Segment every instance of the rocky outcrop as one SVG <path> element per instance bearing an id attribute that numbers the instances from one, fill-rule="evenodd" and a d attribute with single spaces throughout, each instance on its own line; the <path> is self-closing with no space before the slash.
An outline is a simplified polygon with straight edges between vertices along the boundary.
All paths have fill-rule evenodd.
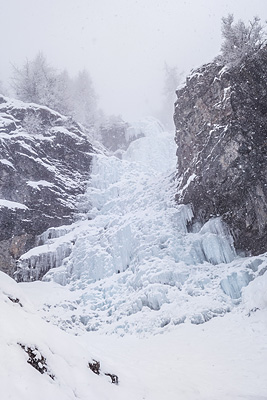
<path id="1" fill-rule="evenodd" d="M 177 91 L 174 119 L 176 127 L 176 135 L 178 162 L 178 183 L 177 202 L 191 203 L 194 211 L 194 223 L 198 222 L 203 223 L 215 216 L 221 216 L 228 225 L 234 238 L 236 248 L 253 254 L 257 254 L 267 251 L 267 48 L 265 47 L 252 56 L 248 57 L 235 67 L 224 67 L 213 62 L 200 68 L 187 78 L 185 86 Z"/>
<path id="2" fill-rule="evenodd" d="M 0 238 L 0 269 L 12 276 L 18 258 L 36 244 L 36 237 L 50 227 L 54 227 L 72 223 L 76 210 L 77 195 L 83 193 L 89 174 L 92 155 L 94 149 L 80 126 L 72 120 L 57 113 L 45 107 L 14 101 L 0 96 Z"/>

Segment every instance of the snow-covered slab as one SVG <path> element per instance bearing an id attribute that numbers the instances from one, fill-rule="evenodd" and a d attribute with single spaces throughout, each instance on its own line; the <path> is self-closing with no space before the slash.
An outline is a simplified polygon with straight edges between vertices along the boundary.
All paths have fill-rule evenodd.
<path id="1" fill-rule="evenodd" d="M 41 181 L 28 181 L 26 182 L 28 186 L 30 186 L 35 189 L 40 190 L 40 186 L 43 187 L 52 187 L 55 185 L 50 182 L 43 180 L 39 180 Z"/>
<path id="2" fill-rule="evenodd" d="M 2 130 L 14 125 L 14 118 L 10 117 L 12 116 L 7 116 L 6 114 L 2 113 L 0 113 L 0 130 Z"/>
<path id="3" fill-rule="evenodd" d="M 50 133 L 53 134 L 59 133 L 63 134 L 67 136 L 71 136 L 73 138 L 77 140 L 79 138 L 78 135 L 72 132 L 68 129 L 64 127 L 53 127 L 51 128 L 50 129 Z"/>
<path id="4" fill-rule="evenodd" d="M 15 109 L 21 110 L 25 110 L 30 109 L 37 111 L 43 110 L 47 111 L 52 115 L 56 117 L 62 117 L 61 114 L 45 106 L 40 105 L 35 103 L 28 103 L 21 101 L 17 99 L 7 97 L 3 97 L 1 98 L 5 101 L 1 103 L 0 104 L 0 111 L 3 110 L 8 110 L 10 114 L 10 112 Z"/>
<path id="5" fill-rule="evenodd" d="M 0 208 L 5 208 L 14 209 L 21 209 L 26 210 L 29 208 L 25 205 L 20 203 L 7 200 L 3 199 L 0 199 Z"/>
<path id="6" fill-rule="evenodd" d="M 0 159 L 0 163 L 4 165 L 6 165 L 14 169 L 14 165 L 8 160 L 4 159 Z"/>

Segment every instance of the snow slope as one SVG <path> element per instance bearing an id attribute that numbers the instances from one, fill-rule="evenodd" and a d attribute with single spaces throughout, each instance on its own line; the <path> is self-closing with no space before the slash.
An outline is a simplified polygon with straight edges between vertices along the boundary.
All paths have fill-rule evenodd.
<path id="1" fill-rule="evenodd" d="M 50 382 L 50 386 L 57 394 L 50 398 L 64 399 L 67 389 L 69 398 L 116 399 L 180 399 L 260 400 L 267 399 L 267 387 L 264 372 L 267 366 L 267 306 L 266 255 L 244 258 L 237 256 L 227 229 L 217 217 L 201 227 L 195 226 L 188 233 L 187 224 L 192 219 L 192 209 L 186 205 L 177 206 L 174 201 L 175 183 L 172 172 L 175 166 L 175 149 L 169 135 L 155 131 L 155 136 L 147 136 L 133 142 L 121 160 L 101 154 L 94 156 L 90 180 L 86 194 L 80 198 L 81 219 L 71 226 L 52 229 L 40 236 L 42 245 L 23 255 L 20 268 L 27 274 L 54 259 L 60 266 L 49 271 L 42 282 L 20 283 L 18 288 L 30 298 L 34 308 L 50 325 L 39 319 L 32 334 L 22 320 L 18 320 L 24 331 L 23 341 L 42 348 L 52 372 L 59 380 L 62 394 L 57 392 L 57 381 L 41 374 L 38 383 L 43 388 L 42 377 Z M 104 370 L 119 375 L 119 385 L 112 385 L 105 375 L 88 374 L 88 359 L 100 360 Z M 56 369 L 56 365 L 43 343 L 49 337 L 54 354 L 64 359 L 64 369 Z M 11 388 L 6 387 L 6 393 L 14 400 L 19 398 Z M 11 323 L 13 342 L 17 341 L 18 333 Z M 30 376 L 22 378 L 22 388 L 28 387 Z M 7 304 L 18 312 L 23 313 L 18 304 Z M 69 378 L 69 362 L 74 370 L 73 377 Z M 22 367 L 21 363 L 15 370 L 17 375 Z M 2 343 L 8 341 L 8 331 Z M 11 350 L 16 354 L 22 349 Z M 8 350 L 4 346 L 5 358 Z M 137 154 L 142 154 L 140 162 Z M 32 318 L 38 320 L 34 312 Z M 60 332 L 59 327 L 68 332 Z"/>
<path id="2" fill-rule="evenodd" d="M 42 320 L 17 283 L 1 272 L 0 277 L 0 313 L 1 317 L 0 348 L 1 365 L 0 370 L 1 400 L 25 400 L 32 400 L 37 398 L 41 400 L 54 399 L 63 400 L 86 399 L 90 398 L 99 399 L 117 398 L 117 386 L 109 384 L 110 378 L 103 374 L 97 378 L 88 367 L 88 363 L 93 361 L 93 355 L 88 346 L 54 326 L 49 324 Z M 32 348 L 38 365 L 41 370 L 43 361 L 45 370 L 41 373 L 28 362 L 29 356 L 24 349 Z M 102 366 L 108 372 L 114 365 L 105 362 Z"/>
<path id="3" fill-rule="evenodd" d="M 173 400 L 180 398 L 184 400 L 241 400 L 263 400 L 267 398 L 267 388 L 265 374 L 267 363 L 267 313 L 266 303 L 267 281 L 259 278 L 247 287 L 245 295 L 246 306 L 249 310 L 255 303 L 263 308 L 248 315 L 238 309 L 222 318 L 216 318 L 203 325 L 183 324 L 162 335 L 156 335 L 143 339 L 132 336 L 101 335 L 97 332 L 91 332 L 76 336 L 68 334 L 56 327 L 42 320 L 25 295 L 28 284 L 18 284 L 2 273 L 0 273 L 0 310 L 1 314 L 0 347 L 1 364 L 0 369 L 1 400 L 33 400 L 37 398 L 41 400 L 53 399 L 62 400 L 126 400 L 161 400 L 166 398 Z M 29 357 L 20 345 L 34 349 L 38 359 L 45 358 L 47 371 L 42 374 L 28 363 Z M 47 283 L 47 300 L 67 294 L 66 288 L 53 283 Z M 41 286 L 43 282 L 36 282 L 29 290 L 31 297 L 38 301 L 38 290 L 44 296 Z M 88 367 L 88 362 L 101 361 L 101 375 L 95 375 Z M 119 380 L 118 385 L 113 385 L 106 373 L 116 374 Z M 258 302 L 260 296 L 265 303 Z M 258 299 L 254 303 L 255 295 Z"/>

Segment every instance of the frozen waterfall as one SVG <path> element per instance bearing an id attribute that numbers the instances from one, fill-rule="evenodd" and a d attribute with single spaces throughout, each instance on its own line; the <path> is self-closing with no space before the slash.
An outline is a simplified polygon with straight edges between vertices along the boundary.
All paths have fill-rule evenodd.
<path id="1" fill-rule="evenodd" d="M 60 317 L 53 314 L 53 308 L 44 308 L 44 314 L 50 320 L 55 320 L 65 329 L 101 330 L 120 333 L 158 331 L 172 324 L 180 324 L 187 320 L 196 324 L 203 323 L 213 317 L 226 314 L 239 300 L 242 287 L 247 285 L 257 272 L 236 256 L 232 238 L 227 229 L 219 218 L 212 219 L 199 229 L 189 233 L 187 227 L 193 216 L 190 205 L 177 205 L 174 200 L 176 188 L 174 174 L 176 163 L 174 135 L 163 131 L 160 125 L 155 125 L 154 132 L 149 128 L 147 135 L 132 142 L 121 158 L 99 154 L 94 156 L 90 179 L 86 193 L 80 199 L 81 219 L 71 226 L 61 230 L 61 234 L 57 235 L 57 230 L 41 238 L 45 244 L 32 250 L 21 258 L 21 271 L 29 274 L 53 261 L 54 265 L 42 279 L 47 282 L 57 282 L 73 292 L 77 306 L 75 310 L 63 299 L 58 305 L 63 308 Z"/>

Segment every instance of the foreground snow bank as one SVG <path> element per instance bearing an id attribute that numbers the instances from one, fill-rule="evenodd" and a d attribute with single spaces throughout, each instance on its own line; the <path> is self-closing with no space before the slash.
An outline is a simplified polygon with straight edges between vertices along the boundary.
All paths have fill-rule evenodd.
<path id="1" fill-rule="evenodd" d="M 99 336 L 95 333 L 88 334 L 100 356 L 104 354 L 120 365 L 127 374 L 122 381 L 127 385 L 129 393 L 135 393 L 135 399 L 158 400 L 166 399 L 171 400 L 181 399 L 185 400 L 235 400 L 239 399 L 254 400 L 262 400 L 267 398 L 267 387 L 264 375 L 267 365 L 267 335 L 266 331 L 267 317 L 265 313 L 259 311 L 249 317 L 235 312 L 227 315 L 222 319 L 214 319 L 203 325 L 189 325 L 185 324 L 174 328 L 171 332 L 141 340 L 134 337 L 117 338 L 113 336 Z"/>
<path id="2" fill-rule="evenodd" d="M 6 275 L 0 272 L 0 313 L 1 317 L 0 344 L 0 356 L 2 361 L 0 367 L 1 399 L 20 400 L 32 400 L 37 398 L 41 400 L 54 399 L 62 400 L 87 399 L 117 399 L 118 388 L 110 384 L 110 378 L 103 374 L 96 377 L 88 367 L 88 363 L 95 359 L 90 350 L 90 343 L 83 343 L 74 336 L 69 335 L 58 328 L 43 321 L 25 295 L 23 288 Z M 114 364 L 102 362 L 102 371 L 114 373 Z"/>
<path id="3" fill-rule="evenodd" d="M 41 400 L 53 399 L 62 400 L 123 400 L 160 400 L 164 399 L 173 400 L 179 398 L 189 400 L 229 400 L 246 399 L 261 400 L 267 398 L 266 380 L 264 373 L 267 367 L 267 319 L 266 312 L 258 310 L 248 316 L 238 310 L 221 318 L 214 319 L 203 325 L 183 324 L 162 335 L 152 336 L 148 339 L 139 339 L 133 336 L 118 337 L 91 332 L 79 336 L 69 335 L 58 328 L 43 321 L 36 313 L 35 308 L 29 301 L 25 295 L 28 283 L 19 285 L 1 272 L 0 277 L 0 310 L 2 321 L 0 333 L 0 356 L 2 361 L 0 368 L 1 398 L 5 400 L 33 400 L 37 398 Z M 53 283 L 35 282 L 30 292 L 33 303 L 52 302 L 51 296 L 60 297 L 67 293 L 67 288 Z M 25 348 L 32 349 L 41 370 L 44 364 L 43 374 L 32 366 Z M 88 367 L 88 363 L 100 362 L 101 369 L 100 375 L 94 374 Z M 115 373 L 119 378 L 118 385 L 114 385 L 105 373 Z M 46 293 L 40 288 L 45 285 L 50 289 Z"/>

